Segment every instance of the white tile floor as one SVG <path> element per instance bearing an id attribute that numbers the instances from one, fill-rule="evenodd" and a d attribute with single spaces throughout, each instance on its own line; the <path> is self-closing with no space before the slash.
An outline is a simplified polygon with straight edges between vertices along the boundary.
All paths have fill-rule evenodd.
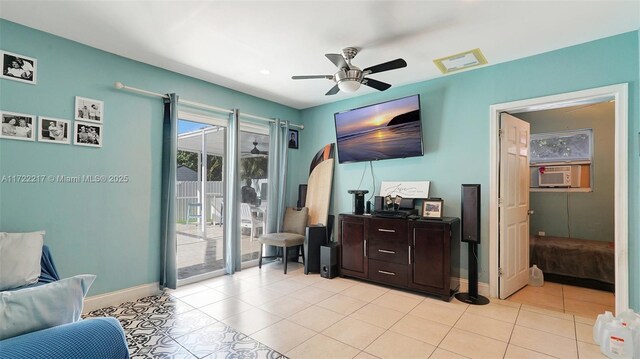
<path id="1" fill-rule="evenodd" d="M 323 279 L 316 274 L 304 275 L 301 265 L 289 264 L 289 273 L 284 276 L 280 262 L 257 268 L 248 269 L 231 276 L 217 278 L 171 291 L 172 295 L 198 308 L 203 312 L 291 358 L 593 358 L 603 357 L 591 338 L 593 317 L 559 312 L 510 301 L 494 300 L 487 306 L 470 306 L 454 299 L 449 303 L 413 293 L 396 290 L 350 279 L 336 278 L 331 280 Z"/>
<path id="2" fill-rule="evenodd" d="M 551 282 L 545 282 L 543 286 L 539 287 L 527 286 L 510 296 L 507 300 L 525 305 L 529 305 L 589 318 L 596 318 L 598 314 L 608 311 L 615 312 L 615 295 L 611 292 L 597 290 L 555 283 Z"/>

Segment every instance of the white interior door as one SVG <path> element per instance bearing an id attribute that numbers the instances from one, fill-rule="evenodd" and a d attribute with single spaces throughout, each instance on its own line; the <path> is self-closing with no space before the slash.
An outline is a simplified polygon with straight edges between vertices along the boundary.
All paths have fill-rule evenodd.
<path id="1" fill-rule="evenodd" d="M 529 187 L 530 183 L 529 166 L 529 152 L 530 124 L 506 113 L 502 113 L 500 120 L 500 143 L 499 222 L 499 250 L 500 254 L 499 263 L 500 270 L 499 283 L 500 298 L 504 299 L 528 284 L 529 252 Z"/>

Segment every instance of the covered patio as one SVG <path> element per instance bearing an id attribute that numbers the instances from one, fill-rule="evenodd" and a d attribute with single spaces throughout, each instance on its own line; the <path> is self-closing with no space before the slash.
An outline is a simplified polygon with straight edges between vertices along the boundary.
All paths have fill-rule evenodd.
<path id="1" fill-rule="evenodd" d="M 178 151 L 183 151 L 183 156 L 178 156 L 178 166 L 187 167 L 196 174 L 189 175 L 184 169 L 178 173 L 176 199 L 178 280 L 219 270 L 224 268 L 224 184 L 223 180 L 226 156 L 226 127 L 200 124 L 202 128 L 178 134 Z M 251 210 L 246 215 L 247 209 L 243 210 L 240 243 L 242 262 L 258 259 L 261 244 L 256 239 L 266 228 L 267 188 L 266 172 L 263 178 L 253 178 L 249 172 L 240 177 L 252 179 L 252 187 L 256 191 L 258 202 L 249 206 L 242 204 Z M 255 158 L 267 158 L 267 151 L 269 147 L 269 135 L 242 131 L 240 131 L 240 160 Z"/>

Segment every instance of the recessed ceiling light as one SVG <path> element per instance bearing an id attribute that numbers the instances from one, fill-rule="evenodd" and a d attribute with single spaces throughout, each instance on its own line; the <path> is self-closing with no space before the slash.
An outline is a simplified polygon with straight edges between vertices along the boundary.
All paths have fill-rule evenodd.
<path id="1" fill-rule="evenodd" d="M 446 57 L 434 60 L 435 65 L 439 68 L 442 73 L 448 73 L 476 66 L 487 64 L 487 61 L 479 48 Z"/>
<path id="2" fill-rule="evenodd" d="M 271 72 L 267 69 L 262 69 L 258 72 L 260 72 L 260 74 L 267 75 L 271 74 L 269 73 Z"/>

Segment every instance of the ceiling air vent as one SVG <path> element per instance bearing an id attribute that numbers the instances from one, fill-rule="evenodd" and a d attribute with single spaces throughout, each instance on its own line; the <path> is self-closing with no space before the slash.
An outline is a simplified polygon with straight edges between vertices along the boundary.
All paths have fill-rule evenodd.
<path id="1" fill-rule="evenodd" d="M 435 64 L 443 74 L 481 65 L 487 64 L 487 61 L 479 48 L 464 52 L 454 55 L 434 60 Z"/>

